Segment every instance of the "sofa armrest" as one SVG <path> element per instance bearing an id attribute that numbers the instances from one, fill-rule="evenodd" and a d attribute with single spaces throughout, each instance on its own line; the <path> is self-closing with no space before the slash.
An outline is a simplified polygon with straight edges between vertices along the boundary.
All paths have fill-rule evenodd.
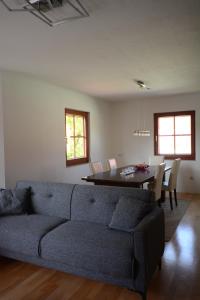
<path id="1" fill-rule="evenodd" d="M 134 285 L 136 290 L 145 293 L 149 282 L 160 261 L 164 251 L 164 244 L 165 246 L 164 237 L 164 211 L 160 208 L 156 207 L 150 214 L 146 215 L 144 219 L 136 226 L 133 236 L 134 244 Z"/>

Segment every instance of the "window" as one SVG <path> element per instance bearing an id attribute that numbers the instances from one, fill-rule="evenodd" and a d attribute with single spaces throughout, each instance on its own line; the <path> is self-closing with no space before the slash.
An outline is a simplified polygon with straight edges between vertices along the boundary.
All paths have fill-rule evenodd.
<path id="1" fill-rule="evenodd" d="M 164 155 L 166 159 L 174 159 L 179 157 L 186 160 L 195 160 L 195 111 L 185 111 L 181 112 L 159 113 L 154 114 L 154 149 L 155 155 Z"/>
<path id="2" fill-rule="evenodd" d="M 89 113 L 87 112 L 79 111 L 65 108 L 65 119 L 66 141 L 66 166 L 68 166 L 80 164 L 89 162 Z"/>

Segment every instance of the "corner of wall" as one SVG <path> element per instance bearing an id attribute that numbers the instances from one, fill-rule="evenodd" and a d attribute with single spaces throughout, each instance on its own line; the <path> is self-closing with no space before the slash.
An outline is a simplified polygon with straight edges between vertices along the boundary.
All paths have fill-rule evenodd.
<path id="1" fill-rule="evenodd" d="M 0 188 L 3 187 L 5 187 L 5 165 L 4 148 L 4 132 L 3 115 L 3 93 L 2 78 L 2 74 L 0 71 Z"/>

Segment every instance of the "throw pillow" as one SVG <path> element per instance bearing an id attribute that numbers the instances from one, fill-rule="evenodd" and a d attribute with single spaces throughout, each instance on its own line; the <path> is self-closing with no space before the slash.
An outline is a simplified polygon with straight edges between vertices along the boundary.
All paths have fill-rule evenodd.
<path id="1" fill-rule="evenodd" d="M 0 216 L 11 215 L 22 214 L 26 213 L 27 207 L 27 197 L 28 189 L 5 189 L 0 191 Z"/>
<path id="2" fill-rule="evenodd" d="M 109 225 L 109 228 L 120 230 L 128 232 L 132 232 L 137 224 L 139 223 L 146 214 L 152 210 L 152 206 L 154 206 L 154 203 L 148 203 L 139 199 L 135 199 L 130 197 L 126 197 L 122 196 L 119 200 L 113 213 L 113 215 L 111 221 Z"/>

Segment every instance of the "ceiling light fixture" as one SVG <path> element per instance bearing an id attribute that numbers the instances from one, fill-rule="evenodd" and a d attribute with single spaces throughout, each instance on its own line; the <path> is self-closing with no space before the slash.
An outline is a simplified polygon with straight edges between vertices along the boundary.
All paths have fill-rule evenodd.
<path id="1" fill-rule="evenodd" d="M 140 100 L 140 102 L 138 104 L 138 110 L 137 114 L 138 120 L 137 128 L 133 133 L 134 136 L 142 137 L 146 137 L 150 136 L 150 130 L 146 129 L 146 118 L 144 110 L 145 110 L 145 105 L 143 105 L 143 109 L 142 109 L 141 105 L 142 105 L 142 100 Z M 146 84 L 141 80 L 134 80 L 140 88 L 144 89 L 148 89 L 149 90 L 150 88 L 146 86 Z M 143 124 L 143 126 L 141 125 L 141 121 Z M 142 121 L 142 118 L 143 119 L 143 123 Z M 143 114 L 142 111 L 142 110 L 143 110 Z"/>
<path id="2" fill-rule="evenodd" d="M 140 88 L 149 90 L 150 88 L 141 80 L 134 80 L 136 83 Z"/>
<path id="3" fill-rule="evenodd" d="M 50 26 L 53 26 L 64 23 L 68 20 L 83 18 L 88 17 L 89 13 L 83 5 L 81 0 L 0 0 L 0 1 L 9 11 L 14 12 L 26 12 L 30 13 L 38 18 Z"/>
<path id="4" fill-rule="evenodd" d="M 134 137 L 135 136 L 147 137 L 150 136 L 150 130 L 135 130 L 133 133 Z"/>

